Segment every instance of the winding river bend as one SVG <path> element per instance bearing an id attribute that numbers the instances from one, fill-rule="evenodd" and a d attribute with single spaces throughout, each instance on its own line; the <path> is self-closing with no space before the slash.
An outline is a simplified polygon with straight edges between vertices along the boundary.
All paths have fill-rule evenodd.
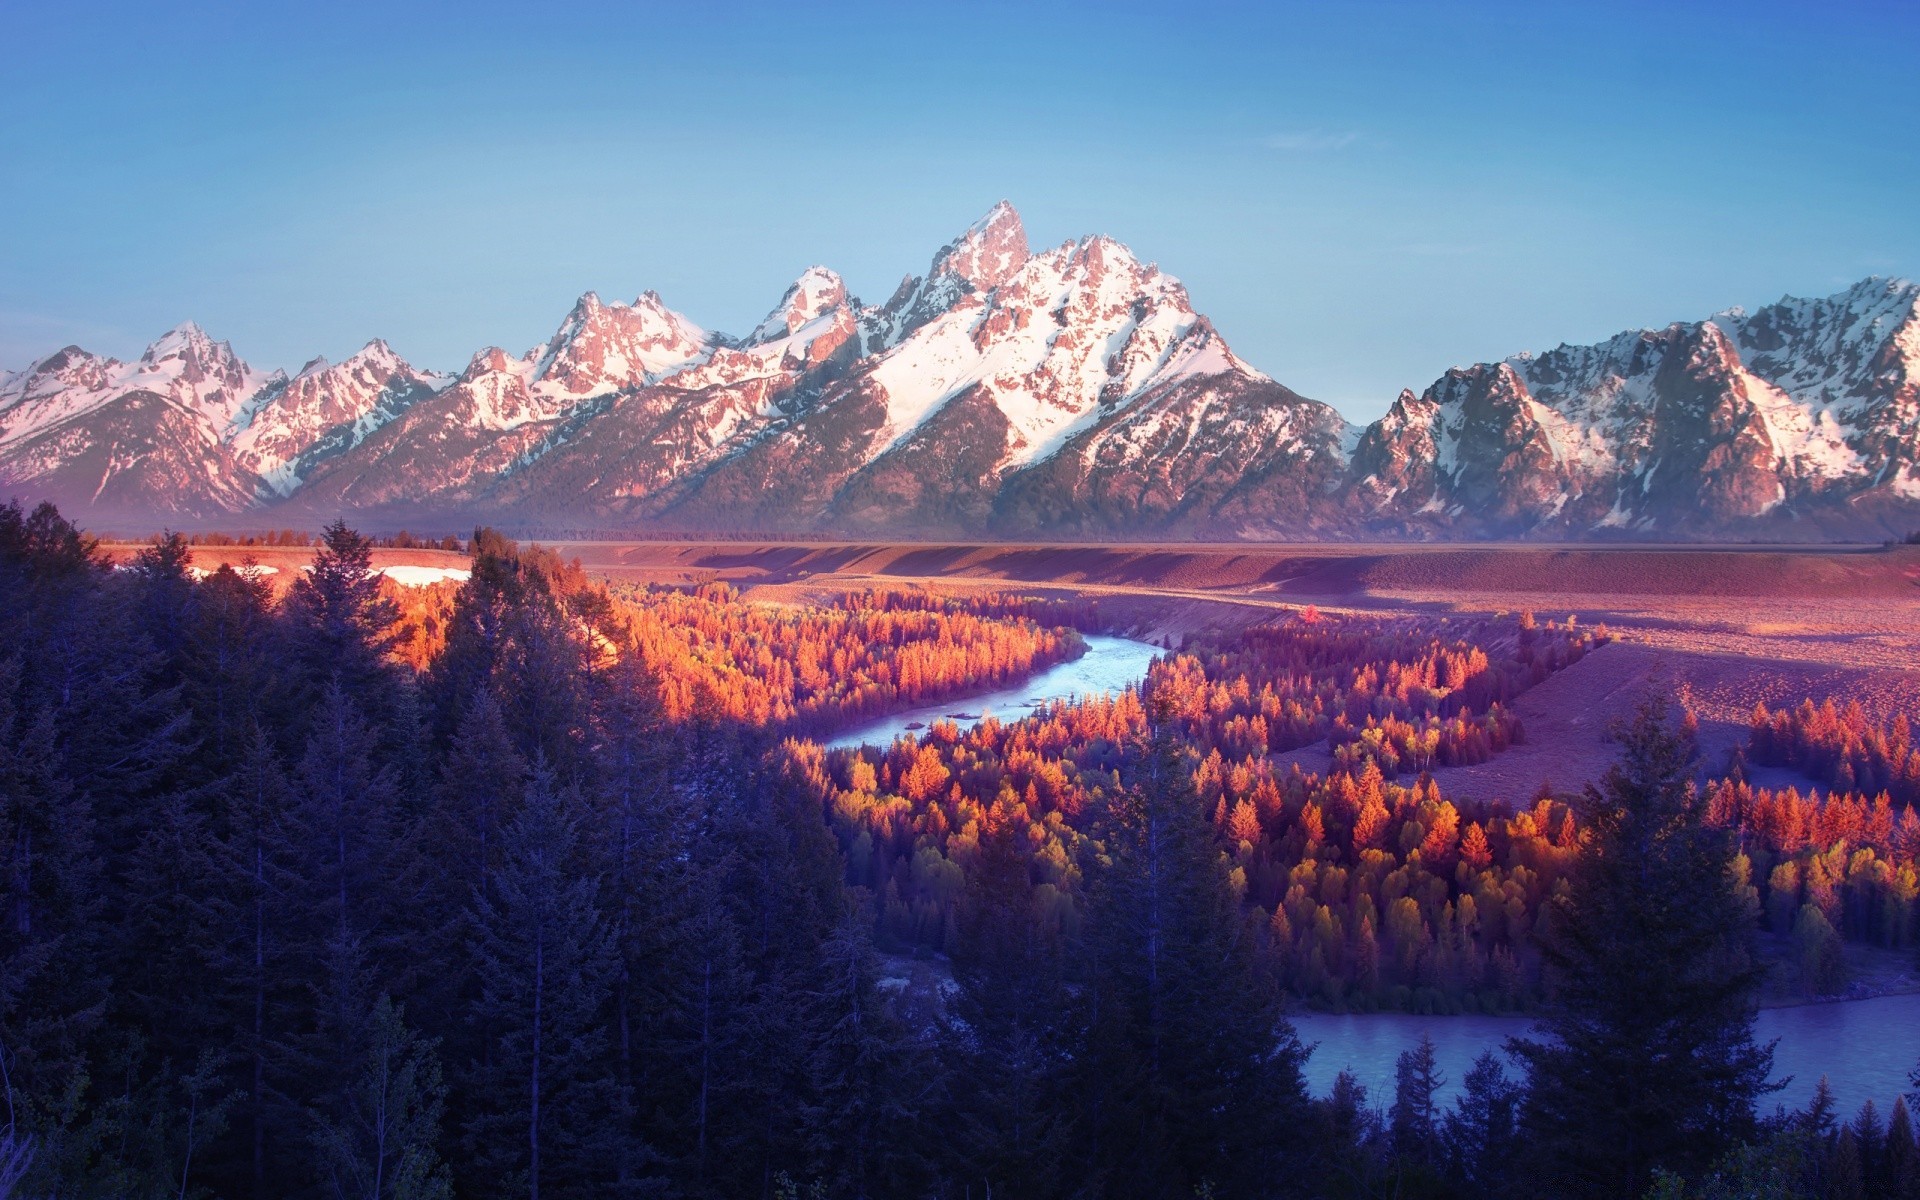
<path id="1" fill-rule="evenodd" d="M 1792 1080 L 1764 1104 L 1804 1105 L 1821 1075 L 1829 1076 L 1841 1112 L 1849 1117 L 1869 1097 L 1885 1112 L 1895 1097 L 1908 1091 L 1907 1075 L 1920 1059 L 1920 994 L 1763 1010 L 1756 1025 L 1761 1043 L 1777 1039 L 1774 1078 Z M 1483 1050 L 1499 1051 L 1506 1038 L 1527 1033 L 1531 1018 L 1472 1016 L 1433 1017 L 1384 1013 L 1344 1015 L 1306 1014 L 1294 1018 L 1303 1043 L 1318 1044 L 1305 1069 L 1310 1091 L 1323 1096 L 1341 1069 L 1352 1069 L 1377 1103 L 1391 1102 L 1396 1056 L 1417 1043 L 1423 1031 L 1433 1038 L 1447 1083 L 1442 1096 L 1450 1104 L 1472 1062 Z M 827 742 L 828 747 L 886 746 L 913 726 L 951 719 L 965 729 L 989 715 L 1008 722 L 1054 701 L 1114 693 L 1140 682 L 1160 648 L 1147 643 L 1106 635 L 1086 635 L 1087 652 L 1078 659 L 1049 668 L 1014 686 L 899 713 L 843 733 Z"/>
<path id="2" fill-rule="evenodd" d="M 963 729 L 973 727 L 988 715 L 1008 723 L 1052 702 L 1116 693 L 1141 682 L 1161 648 L 1144 642 L 1109 635 L 1083 634 L 1088 649 L 1079 657 L 1037 673 L 1021 683 L 985 694 L 952 699 L 892 715 L 841 734 L 823 743 L 827 748 L 848 748 L 866 745 L 885 748 L 901 735 L 940 720 L 951 720 Z"/>

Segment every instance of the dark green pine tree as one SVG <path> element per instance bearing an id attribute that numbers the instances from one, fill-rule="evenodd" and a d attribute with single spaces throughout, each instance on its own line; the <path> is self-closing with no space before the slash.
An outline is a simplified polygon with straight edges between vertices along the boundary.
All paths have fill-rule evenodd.
<path id="1" fill-rule="evenodd" d="M 1916 1135 L 1910 1112 L 1903 1096 L 1895 1100 L 1888 1124 L 1885 1139 L 1884 1175 L 1886 1194 L 1893 1200 L 1920 1200 L 1920 1146 L 1916 1146 Z"/>
<path id="2" fill-rule="evenodd" d="M 957 992 L 943 1042 L 949 1067 L 951 1116 L 945 1120 L 952 1178 L 1009 1200 L 1038 1199 L 1060 1194 L 1062 1165 L 1070 1142 L 1064 1068 L 1072 1051 L 1060 930 L 1035 909 L 1026 823 L 1010 804 L 996 804 L 982 819 L 978 855 L 957 911 L 951 952 Z"/>
<path id="3" fill-rule="evenodd" d="M 621 1103 L 607 1050 L 606 1027 L 614 953 L 599 903 L 597 878 L 585 870 L 575 816 L 544 765 L 537 763 L 519 814 L 505 832 L 504 854 L 492 895 L 475 895 L 473 916 L 482 993 L 476 1016 L 493 1039 L 485 1069 L 469 1074 L 473 1113 L 468 1120 L 461 1192 L 479 1195 L 541 1197 L 603 1193 L 614 1183 L 620 1150 L 617 1123 Z"/>
<path id="4" fill-rule="evenodd" d="M 1518 1121 L 1522 1090 L 1506 1073 L 1493 1051 L 1482 1052 L 1462 1081 L 1462 1092 L 1453 1109 L 1443 1119 L 1442 1131 L 1450 1172 L 1465 1194 L 1492 1199 L 1512 1194 L 1509 1189 L 1514 1181 L 1514 1165 L 1520 1150 Z"/>
<path id="5" fill-rule="evenodd" d="M 303 706 L 316 706 L 329 687 L 338 687 L 386 736 L 400 702 L 398 675 L 388 655 L 397 610 L 380 595 L 380 576 L 372 570 L 372 541 L 338 520 L 327 526 L 311 567 L 296 578 L 280 605 L 293 683 L 305 694 L 298 699 Z M 390 749 L 398 748 L 400 736 L 389 736 Z"/>
<path id="6" fill-rule="evenodd" d="M 871 941 L 872 916 L 851 905 L 820 949 L 816 983 L 805 1014 L 810 1028 L 805 1097 L 800 1105 L 813 1182 L 830 1194 L 855 1200 L 923 1194 L 930 1162 L 920 1141 L 923 1113 L 930 1109 L 939 1087 L 937 1064 L 921 1050 L 878 986 L 877 965 Z"/>
<path id="7" fill-rule="evenodd" d="M 1446 1081 L 1438 1070 L 1435 1045 L 1424 1032 L 1419 1043 L 1399 1056 L 1396 1065 L 1396 1081 L 1394 1101 L 1389 1112 L 1389 1130 L 1400 1173 L 1423 1182 L 1414 1183 L 1414 1190 L 1432 1191 L 1432 1184 L 1423 1181 L 1437 1179 L 1440 1156 L 1440 1131 L 1441 1117 L 1436 1097 Z"/>
<path id="8" fill-rule="evenodd" d="M 730 1154 L 710 1153 L 709 1195 L 769 1195 L 779 1174 L 804 1175 L 809 1154 L 794 1098 L 807 1088 L 814 1037 L 809 1025 L 821 948 L 845 912 L 844 865 L 815 794 L 800 781 L 759 773 L 744 755 L 723 759 L 717 753 L 706 761 L 696 794 L 712 814 L 709 844 L 724 893 L 736 899 L 741 958 L 753 988 L 750 1008 L 732 1026 L 741 1043 L 733 1058 L 735 1072 L 716 1079 L 715 1097 L 725 1103 L 710 1107 L 707 1122 L 709 1146 L 730 1148 Z"/>
<path id="9" fill-rule="evenodd" d="M 685 1193 L 694 1196 L 723 1196 L 716 1183 L 729 1175 L 725 1165 L 754 1146 L 745 1119 L 752 1110 L 754 1072 L 748 1057 L 759 1029 L 758 995 L 743 953 L 737 915 L 723 887 L 725 865 L 704 865 L 688 882 L 687 900 L 674 925 L 675 940 L 650 986 L 637 991 L 641 1007 L 634 1015 L 637 1058 L 657 1057 L 659 1065 L 634 1071 L 646 1084 L 638 1117 L 646 1142 L 678 1164 L 673 1173 Z M 629 1160 L 629 1174 L 637 1174 L 644 1164 Z M 657 1018 L 659 1029 L 649 1030 L 646 1023 Z"/>
<path id="10" fill-rule="evenodd" d="M 59 773 L 52 712 L 23 713 L 16 704 L 21 672 L 18 659 L 0 660 L 0 1066 L 6 1069 L 3 1100 L 9 1126 L 38 1147 L 31 1195 L 65 1193 L 86 1161 L 83 1103 L 90 1083 L 88 1049 L 104 1018 L 111 994 L 98 921 L 103 910 L 102 875 L 89 804 Z"/>
<path id="11" fill-rule="evenodd" d="M 195 745 L 194 766 L 207 778 L 219 779 L 235 772 L 252 749 L 260 728 L 274 729 L 290 720 L 286 678 L 275 653 L 272 585 L 265 577 L 245 576 L 225 566 L 198 584 L 197 603 L 191 607 L 186 624 L 176 631 L 182 700 L 191 714 Z"/>
<path id="12" fill-rule="evenodd" d="M 1556 902 L 1545 951 L 1558 1005 L 1540 1027 L 1545 1038 L 1510 1043 L 1529 1071 L 1522 1123 L 1541 1172 L 1557 1195 L 1630 1198 L 1646 1191 L 1656 1167 L 1695 1174 L 1755 1130 L 1755 1102 L 1767 1093 L 1772 1051 L 1753 1042 L 1754 992 L 1764 970 L 1754 954 L 1752 922 L 1732 883 L 1734 849 L 1727 831 L 1709 827 L 1693 785 L 1694 747 L 1671 716 L 1672 698 L 1651 695 L 1617 734 L 1623 754 L 1598 788 L 1588 788 L 1581 814 L 1586 837 L 1567 893 Z"/>
<path id="13" fill-rule="evenodd" d="M 192 566 L 192 551 L 183 535 L 171 532 L 161 536 L 135 556 L 128 565 L 125 581 L 134 592 L 135 625 L 148 642 L 158 650 L 161 664 L 158 674 L 161 686 L 176 686 L 182 681 L 188 648 L 178 635 L 192 623 L 198 603 L 197 586 L 188 569 Z"/>
<path id="14" fill-rule="evenodd" d="M 385 968 L 384 952 L 391 937 L 390 886 L 396 856 L 397 793 L 391 770 L 382 763 L 378 737 L 340 682 L 326 687 L 308 723 L 310 731 L 294 778 L 295 800 L 294 821 L 299 833 L 311 962 L 320 963 L 338 944 L 361 943 L 379 970 Z"/>
<path id="15" fill-rule="evenodd" d="M 598 589 L 576 586 L 569 592 L 562 584 L 563 565 L 553 551 L 522 547 L 489 529 L 476 530 L 471 577 L 460 589 L 448 626 L 446 646 L 434 664 L 427 685 L 437 739 L 450 736 L 460 706 L 481 687 L 494 692 L 524 757 L 544 756 L 561 778 L 580 779 L 590 717 L 591 638 L 586 631 L 595 627 L 605 598 Z"/>
<path id="16" fill-rule="evenodd" d="M 1284 1014 L 1280 990 L 1257 957 L 1257 942 L 1231 890 L 1195 791 L 1189 762 L 1168 721 L 1162 716 L 1133 771 L 1134 783 L 1114 805 L 1102 833 L 1112 863 L 1094 872 L 1082 993 L 1088 1008 L 1085 1050 L 1078 1056 L 1073 1090 L 1081 1105 L 1079 1171 L 1109 1196 L 1183 1196 L 1205 1186 L 1227 1195 L 1273 1194 L 1302 1179 L 1307 1099 L 1301 1073 L 1305 1053 Z"/>
<path id="17" fill-rule="evenodd" d="M 634 1106 L 620 1118 L 627 1137 L 618 1167 L 618 1184 L 631 1191 L 672 1173 L 694 1194 L 705 1194 L 713 1173 L 716 1131 L 741 1100 L 741 1055 L 753 997 L 735 917 L 722 883 L 728 868 L 711 863 L 696 802 L 670 776 L 678 749 L 662 713 L 654 680 L 639 657 L 629 655 L 593 679 L 593 767 L 599 783 L 591 834 L 617 959 L 613 985 L 615 1058 L 622 1095 Z M 635 1157 L 642 1146 L 653 1147 L 655 1162 Z"/>
<path id="18" fill-rule="evenodd" d="M 268 735 L 251 733 L 240 765 L 221 791 L 217 875 L 206 904 L 209 926 L 218 936 L 211 969 L 221 991 L 233 1038 L 236 1077 L 244 1095 L 235 1115 L 236 1146 L 228 1170 L 228 1194 L 263 1200 L 273 1193 L 269 1181 L 294 1174 L 292 1162 L 302 1144 L 305 1119 L 293 1097 L 300 1093 L 299 1060 L 286 1052 L 313 1001 L 304 981 L 300 951 L 315 936 L 307 903 L 311 888 L 301 870 L 301 831 L 295 824 L 295 798 Z"/>
<path id="19" fill-rule="evenodd" d="M 326 1195 L 335 1200 L 452 1200 L 451 1178 L 438 1150 L 446 1093 L 436 1049 L 407 1025 L 402 1009 L 382 993 L 349 1032 L 354 1069 L 338 1092 L 314 1110 L 310 1140 Z"/>
<path id="20" fill-rule="evenodd" d="M 528 765 L 518 752 L 496 701 L 484 689 L 472 697 L 442 764 L 425 810 L 412 833 L 406 856 L 408 907 L 415 914 L 416 948 L 408 955 L 412 968 L 403 975 L 418 1009 L 441 1015 L 434 1032 L 445 1040 L 457 1063 L 468 1056 L 456 1016 L 478 997 L 478 984 L 470 967 L 472 938 L 471 912 L 475 895 L 490 896 L 504 857 L 504 832 L 519 811 L 528 775 Z"/>

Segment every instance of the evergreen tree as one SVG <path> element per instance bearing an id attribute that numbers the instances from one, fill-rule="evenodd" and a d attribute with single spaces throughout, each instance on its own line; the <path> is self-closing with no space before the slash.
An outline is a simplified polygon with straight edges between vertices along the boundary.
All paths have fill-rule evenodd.
<path id="1" fill-rule="evenodd" d="M 478 986 L 470 966 L 473 933 L 470 916 L 474 896 L 494 896 L 494 881 L 504 858 L 504 832 L 519 810 L 529 766 L 516 750 L 502 712 L 485 689 L 473 697 L 441 765 L 437 781 L 408 847 L 409 891 L 419 912 L 416 969 L 407 973 L 410 987 L 420 995 L 426 1010 L 451 1016 L 478 997 Z M 466 1050 L 451 1022 L 439 1031 L 450 1045 Z"/>
<path id="2" fill-rule="evenodd" d="M 921 1115 L 938 1083 L 933 1065 L 918 1049 L 878 988 L 869 916 L 849 908 L 821 949 L 816 987 L 808 997 L 811 1044 L 808 1049 L 806 1097 L 801 1106 L 813 1177 L 831 1194 L 857 1199 L 918 1194 L 925 1184 L 927 1161 L 916 1141 Z"/>
<path id="3" fill-rule="evenodd" d="M 1181 748 L 1164 716 L 1134 770 L 1136 782 L 1116 801 L 1105 832 L 1111 862 L 1096 877 L 1087 918 L 1089 933 L 1083 988 L 1089 1010 L 1085 1050 L 1075 1065 L 1075 1091 L 1082 1099 L 1080 1168 L 1112 1195 L 1173 1195 L 1208 1186 L 1227 1194 L 1251 1193 L 1300 1176 L 1306 1095 L 1300 1071 L 1305 1054 L 1282 1010 L 1278 989 L 1256 961 L 1256 941 L 1227 880 Z"/>
<path id="4" fill-rule="evenodd" d="M 1549 1038 L 1510 1043 L 1529 1070 L 1523 1122 L 1547 1179 L 1564 1196 L 1627 1197 L 1645 1192 L 1655 1167 L 1697 1172 L 1752 1132 L 1756 1099 L 1766 1093 L 1772 1052 L 1753 1043 L 1754 992 L 1764 969 L 1753 954 L 1751 924 L 1730 879 L 1734 850 L 1727 830 L 1709 827 L 1692 784 L 1693 747 L 1669 717 L 1670 699 L 1650 696 L 1618 734 L 1624 755 L 1598 788 L 1588 788 L 1581 814 L 1587 836 L 1567 894 L 1557 901 L 1545 950 L 1560 1006 L 1540 1027 Z"/>
<path id="5" fill-rule="evenodd" d="M 978 856 L 956 919 L 951 951 L 955 982 L 954 1021 L 945 1030 L 955 1115 L 951 1123 L 950 1142 L 956 1176 L 1011 1199 L 1056 1195 L 1069 1133 L 1063 1068 L 1071 1049 L 1062 1017 L 1070 1007 L 1065 989 L 1059 931 L 1035 910 L 1024 821 L 1016 821 L 1013 806 L 998 804 L 986 814 L 980 833 Z"/>
<path id="6" fill-rule="evenodd" d="M 576 821 L 545 764 L 536 764 L 520 812 L 508 827 L 493 895 L 475 894 L 473 916 L 482 989 L 477 1015 L 492 1040 L 487 1064 L 469 1077 L 476 1112 L 468 1120 L 465 1190 L 488 1195 L 567 1196 L 604 1188 L 613 1182 L 619 1147 L 613 1119 L 621 1106 L 606 1046 L 604 1021 L 614 960 L 608 931 L 599 907 L 598 881 L 584 871 Z"/>
<path id="7" fill-rule="evenodd" d="M 383 993 L 361 1020 L 354 1036 L 355 1070 L 341 1090 L 314 1112 L 312 1140 L 327 1194 L 337 1200 L 451 1200 L 451 1181 L 437 1148 L 446 1091 L 434 1046 L 407 1027 L 402 1010 Z"/>
<path id="8" fill-rule="evenodd" d="M 391 772 L 381 760 L 377 736 L 340 682 L 326 687 L 309 723 L 311 730 L 295 776 L 295 823 L 304 842 L 301 854 L 313 943 L 319 946 L 363 942 L 377 955 L 387 934 L 387 894 L 395 847 L 394 828 L 398 799 Z"/>
<path id="9" fill-rule="evenodd" d="M 290 719 L 285 680 L 273 650 L 273 592 L 267 577 L 242 574 L 225 565 L 200 583 L 186 624 L 175 631 L 183 701 L 192 715 L 195 745 L 196 782 L 221 779 L 238 769 L 262 728 L 271 730 Z"/>
<path id="10" fill-rule="evenodd" d="M 239 1032 L 234 1041 L 240 1086 L 244 1092 L 238 1124 L 242 1142 L 233 1171 L 234 1192 L 262 1200 L 269 1195 L 269 1177 L 286 1171 L 286 1157 L 298 1141 L 298 1114 L 288 1098 L 293 1081 L 287 1078 L 285 1054 L 295 1027 L 295 1013 L 311 1002 L 311 994 L 301 988 L 296 952 L 309 915 L 304 909 L 298 857 L 301 848 L 294 822 L 294 797 L 268 736 L 253 732 L 239 768 L 222 791 L 217 875 L 207 905 L 209 926 L 219 934 L 211 970 L 224 994 L 230 1027 Z"/>
<path id="11" fill-rule="evenodd" d="M 738 757 L 722 761 L 716 756 L 689 789 L 714 815 L 714 839 L 721 852 L 713 865 L 738 905 L 741 960 L 752 981 L 752 1002 L 736 1026 L 741 1040 L 738 1075 L 723 1082 L 733 1103 L 709 1114 L 710 1144 L 736 1147 L 732 1156 L 712 1159 L 710 1191 L 717 1195 L 766 1194 L 779 1174 L 804 1174 L 809 1152 L 794 1098 L 808 1087 L 816 1038 L 808 1022 L 822 1010 L 812 999 L 820 985 L 818 966 L 824 943 L 835 931 L 846 908 L 841 857 L 817 800 L 800 782 L 782 775 L 766 776 Z"/>
<path id="12" fill-rule="evenodd" d="M 327 526 L 310 568 L 294 580 L 281 607 L 292 667 L 308 705 L 331 689 L 338 689 L 384 733 L 389 730 L 399 702 L 399 682 L 388 654 L 397 611 L 380 593 L 381 576 L 372 569 L 372 541 L 338 520 Z"/>
<path id="13" fill-rule="evenodd" d="M 90 806 L 59 772 L 52 712 L 23 713 L 16 704 L 22 673 L 18 659 L 0 660 L 0 1069 L 5 1076 L 7 1122 L 21 1145 L 35 1145 L 35 1178 L 47 1193 L 62 1191 L 61 1176 L 84 1158 L 83 1135 L 69 1128 L 85 1120 L 80 1108 L 89 1087 L 88 1046 L 106 1011 L 111 992 L 101 948 L 102 881 Z"/>
<path id="14" fill-rule="evenodd" d="M 1435 1047 L 1430 1037 L 1424 1033 L 1416 1047 L 1401 1054 L 1396 1063 L 1396 1085 L 1394 1102 L 1390 1112 L 1390 1129 L 1396 1155 L 1413 1163 L 1430 1165 L 1438 1159 L 1440 1115 L 1435 1097 L 1447 1080 L 1438 1072 Z"/>
<path id="15" fill-rule="evenodd" d="M 1920 1200 L 1920 1147 L 1916 1147 L 1916 1134 L 1905 1098 L 1899 1097 L 1894 1101 L 1885 1136 L 1885 1163 L 1883 1177 L 1885 1194 L 1894 1200 Z"/>
<path id="16" fill-rule="evenodd" d="M 1453 1176 L 1469 1195 L 1491 1198 L 1507 1195 L 1514 1178 L 1513 1165 L 1519 1154 L 1518 1116 L 1523 1089 L 1508 1077 L 1494 1053 L 1483 1052 L 1463 1079 L 1463 1090 L 1452 1111 L 1443 1118 L 1443 1138 Z"/>

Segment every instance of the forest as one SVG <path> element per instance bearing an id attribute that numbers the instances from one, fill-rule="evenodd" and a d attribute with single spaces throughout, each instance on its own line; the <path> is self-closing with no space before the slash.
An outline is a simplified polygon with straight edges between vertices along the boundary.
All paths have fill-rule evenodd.
<path id="1" fill-rule="evenodd" d="M 0 1197 L 548 1197 L 1905 1196 L 1920 1190 L 1920 1155 L 1905 1099 L 1847 1120 L 1825 1107 L 1776 1112 L 1751 1027 L 1757 936 L 1771 928 L 1808 947 L 1809 986 L 1828 984 L 1839 938 L 1911 947 L 1919 823 L 1899 787 L 1909 733 L 1822 708 L 1756 715 L 1751 760 L 1795 765 L 1826 790 L 1755 789 L 1735 769 L 1701 788 L 1688 715 L 1657 697 L 1620 734 L 1622 766 L 1583 793 L 1545 794 L 1518 811 L 1441 793 L 1426 768 L 1481 760 L 1524 736 L 1511 701 L 1608 639 L 1569 620 L 1291 618 L 1170 647 L 1139 689 L 964 731 L 947 722 L 884 749 L 825 751 L 811 739 L 875 715 L 1009 680 L 1074 655 L 1101 618 L 1090 603 L 873 591 L 810 606 L 763 606 L 722 585 L 667 590 L 603 584 L 551 552 L 476 530 L 470 580 L 405 589 L 371 571 L 372 541 L 338 522 L 313 539 L 313 569 L 280 581 L 227 567 L 198 578 L 186 538 L 166 536 L 119 565 L 52 508 L 2 507 L 0 529 Z M 1477 1063 L 1458 1102 L 1441 1106 L 1430 1046 L 1403 1055 L 1393 1096 L 1368 1096 L 1350 1076 L 1310 1097 L 1288 1004 L 1539 1013 L 1546 1034 Z M 952 979 L 932 1011 L 904 1004 L 883 962 L 940 962 Z M 1326 737 L 1338 748 L 1327 774 L 1275 766 L 1275 756 Z M 1830 785 L 1845 760 L 1858 788 Z"/>

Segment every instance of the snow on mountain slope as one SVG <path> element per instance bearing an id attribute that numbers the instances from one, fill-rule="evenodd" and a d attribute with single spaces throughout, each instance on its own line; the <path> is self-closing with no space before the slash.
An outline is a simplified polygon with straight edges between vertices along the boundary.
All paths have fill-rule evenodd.
<path id="1" fill-rule="evenodd" d="M 718 338 L 707 356 L 648 385 L 615 395 L 604 410 L 535 457 L 517 465 L 496 482 L 491 500 L 523 510 L 557 511 L 584 503 L 611 515 L 647 515 L 658 510 L 716 461 L 738 451 L 799 410 L 818 388 L 845 368 L 856 349 L 860 306 L 836 274 L 816 266 L 803 273 L 750 336 L 737 342 Z"/>
<path id="2" fill-rule="evenodd" d="M 260 401 L 237 422 L 231 437 L 236 462 L 260 477 L 265 493 L 280 498 L 292 493 L 315 462 L 350 450 L 417 401 L 450 384 L 450 378 L 414 369 L 383 341 L 376 339 L 338 365 L 317 357 L 283 385 L 266 389 Z"/>
<path id="3" fill-rule="evenodd" d="M 245 506 L 252 499 L 253 481 L 236 463 L 223 435 L 227 428 L 250 413 L 248 405 L 265 388 L 284 383 L 284 375 L 259 373 L 239 359 L 226 342 L 215 342 L 189 322 L 156 339 L 135 363 L 125 364 L 69 347 L 0 383 L 0 476 L 10 488 L 49 496 L 70 507 L 119 512 L 143 510 L 199 516 Z"/>
<path id="4" fill-rule="evenodd" d="M 1797 299 L 1453 370 L 1363 430 L 1242 362 L 1174 278 L 1104 235 L 1032 252 L 1020 214 L 1002 201 L 949 242 L 882 305 L 864 306 L 831 269 L 808 267 L 745 337 L 710 333 L 647 292 L 628 305 L 583 295 L 548 339 L 520 356 L 490 346 L 453 377 L 415 369 L 377 340 L 338 365 L 315 359 L 293 377 L 256 371 L 190 323 L 167 333 L 130 364 L 68 347 L 0 380 L 0 481 L 15 494 L 157 522 L 283 505 L 312 514 L 492 514 L 740 529 L 1274 536 L 1880 536 L 1920 525 L 1920 286 L 1872 278 L 1826 299 Z"/>
<path id="5" fill-rule="evenodd" d="M 135 391 L 153 393 L 202 416 L 218 431 L 242 415 L 249 400 L 276 377 L 255 371 L 236 357 L 227 342 L 213 342 L 198 326 L 188 321 L 160 337 L 132 364 L 100 358 L 71 346 L 0 382 L 0 445 L 21 442 Z"/>
<path id="6" fill-rule="evenodd" d="M 1199 321 L 1178 281 L 1135 259 L 1126 248 L 1106 237 L 1093 237 L 1032 257 L 997 287 L 965 298 L 880 356 L 868 376 L 885 394 L 886 418 L 875 439 L 879 454 L 895 448 L 938 407 L 967 389 L 981 387 L 1011 424 L 1012 439 L 998 465 L 1002 470 L 1018 469 L 1046 456 L 1096 419 L 1101 405 L 1122 403 L 1155 383 L 1178 349 L 1179 370 L 1251 371 L 1217 343 L 1211 359 L 1198 359 L 1180 343 Z"/>
<path id="7" fill-rule="evenodd" d="M 1305 405 L 1312 451 L 1336 475 L 1343 459 L 1338 435 L 1323 439 L 1318 431 L 1346 429 L 1333 410 L 1288 392 L 1242 362 L 1191 305 L 1183 285 L 1109 237 L 1093 236 L 1029 254 L 1017 213 L 1002 203 L 940 251 L 925 279 L 911 280 L 887 305 L 861 313 L 863 358 L 812 390 L 698 482 L 686 504 L 690 519 L 711 522 L 749 513 L 859 527 L 899 524 L 958 529 L 993 523 L 1041 528 L 1074 524 L 1072 512 L 1048 512 L 1044 503 L 1001 503 L 1011 480 L 1075 446 L 1090 456 L 1099 431 L 1101 465 L 1068 469 L 1053 485 L 1021 489 L 1028 499 L 1065 488 L 1064 504 L 1092 476 L 1117 498 L 1153 472 L 1142 466 L 1128 483 L 1129 454 L 1169 454 L 1165 476 L 1196 485 L 1188 500 L 1122 512 L 1118 499 L 1103 509 L 1102 522 L 1147 526 L 1207 507 L 1245 473 L 1295 461 L 1256 433 L 1240 439 L 1259 460 L 1233 457 L 1218 437 L 1152 436 L 1143 425 L 1112 429 L 1131 408 L 1153 398 L 1154 420 L 1184 430 L 1288 431 Z M 1140 450 L 1128 451 L 1128 435 L 1140 435 Z M 1220 486 L 1197 486 L 1210 473 Z"/>
<path id="8" fill-rule="evenodd" d="M 863 354 L 871 354 L 895 346 L 921 326 L 945 313 L 966 297 L 987 293 L 1011 279 L 1028 262 L 1029 249 L 1023 223 L 1011 204 L 1002 200 L 937 253 L 926 277 L 907 277 L 886 304 L 862 314 Z"/>
<path id="9" fill-rule="evenodd" d="M 707 357 L 716 339 L 682 315 L 667 308 L 656 293 L 648 291 L 629 305 L 604 303 L 592 292 L 586 293 L 546 345 L 529 352 L 525 359 L 528 368 L 523 377 L 534 393 L 555 401 L 576 400 L 651 383 Z"/>
<path id="10" fill-rule="evenodd" d="M 1920 498 L 1914 464 L 1920 447 L 1917 292 L 1911 283 L 1872 279 L 1824 300 L 1784 300 L 1750 315 L 1735 308 L 1698 322 L 1626 332 L 1593 346 L 1566 346 L 1449 374 L 1419 398 L 1406 394 L 1363 437 L 1354 454 L 1351 487 L 1360 509 L 1408 528 L 1457 529 L 1463 522 L 1485 531 L 1578 533 L 1614 529 L 1698 534 L 1803 523 L 1815 530 L 1881 521 L 1861 506 L 1881 492 L 1893 503 Z"/>

